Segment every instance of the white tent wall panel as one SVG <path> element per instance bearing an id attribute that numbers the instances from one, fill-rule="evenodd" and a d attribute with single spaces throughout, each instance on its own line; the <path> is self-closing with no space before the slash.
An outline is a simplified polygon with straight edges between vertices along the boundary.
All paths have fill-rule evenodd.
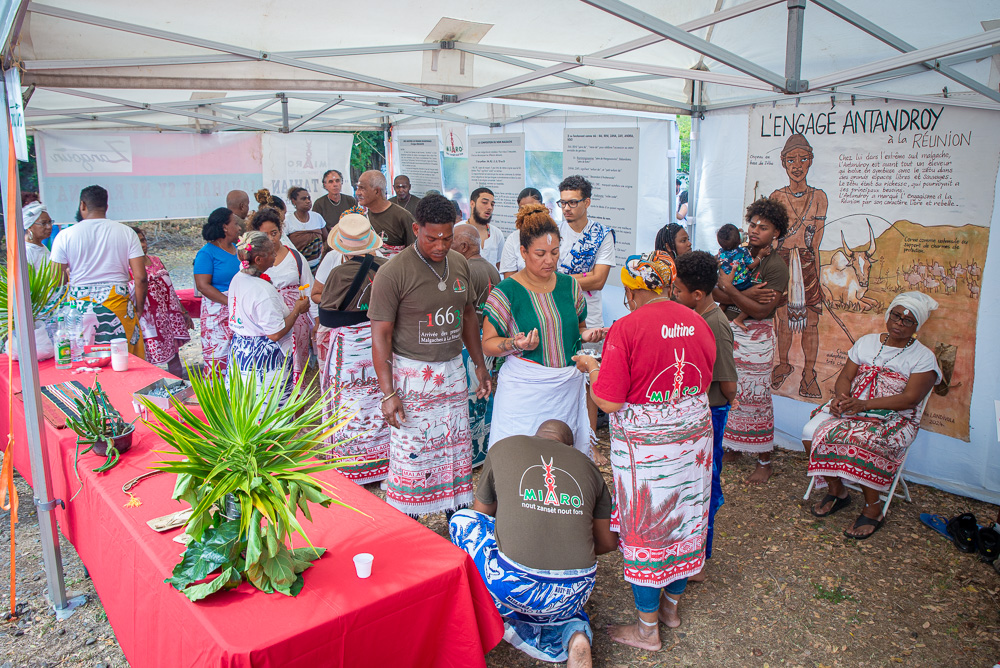
<path id="1" fill-rule="evenodd" d="M 970 443 L 924 430 L 919 431 L 906 462 L 906 478 L 954 493 L 1000 504 L 1000 451 L 995 400 L 1000 398 L 1000 352 L 995 343 L 995 333 L 1000 331 L 1000 311 L 993 306 L 1000 303 L 1000 232 L 1000 206 L 994 206 L 987 259 L 984 267 L 977 327 L 975 375 L 971 408 Z M 716 231 L 725 223 L 741 224 L 746 204 L 744 190 L 747 169 L 749 106 L 706 113 L 701 125 L 699 152 L 692 167 L 698 174 L 699 186 L 696 248 L 717 253 Z M 815 405 L 775 395 L 775 422 L 779 446 L 801 450 L 800 433 Z M 807 483 L 804 471 L 789 471 L 792 476 L 801 474 L 803 489 Z M 998 177 L 994 202 L 1000 202 L 1000 181 Z"/>

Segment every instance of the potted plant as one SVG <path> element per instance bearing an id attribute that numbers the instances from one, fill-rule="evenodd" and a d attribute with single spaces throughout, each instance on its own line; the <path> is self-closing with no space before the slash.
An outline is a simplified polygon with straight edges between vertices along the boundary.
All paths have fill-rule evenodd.
<path id="1" fill-rule="evenodd" d="M 33 321 L 37 322 L 49 319 L 62 302 L 63 293 L 62 288 L 62 272 L 53 264 L 47 263 L 40 270 L 31 265 L 28 266 L 28 284 L 32 310 L 31 316 Z M 7 325 L 8 310 L 11 306 L 8 302 L 8 276 L 5 266 L 0 272 L 0 342 L 7 340 L 10 334 Z M 14 351 L 15 346 L 11 345 L 10 350 Z"/>
<path id="2" fill-rule="evenodd" d="M 161 454 L 178 454 L 182 457 L 158 462 L 151 468 L 177 474 L 173 497 L 187 502 L 193 508 L 185 530 L 191 540 L 167 582 L 195 601 L 246 580 L 264 592 L 296 596 L 303 586 L 303 573 L 326 549 L 312 546 L 297 518 L 298 511 L 311 521 L 310 502 L 327 508 L 333 503 L 351 508 L 325 494 L 326 483 L 316 478 L 315 474 L 352 463 L 351 459 L 318 460 L 316 455 L 326 455 L 340 443 L 329 444 L 324 441 L 352 417 L 340 412 L 322 419 L 323 402 L 317 401 L 312 383 L 304 387 L 302 376 L 283 405 L 276 400 L 284 386 L 281 377 L 268 387 L 259 387 L 253 377 L 245 381 L 239 373 L 230 373 L 227 379 L 214 370 L 206 376 L 190 373 L 193 390 L 205 417 L 201 418 L 181 402 L 171 399 L 178 418 L 140 396 L 149 411 L 149 425 L 172 449 Z M 311 547 L 291 549 L 289 540 L 294 532 L 302 536 Z"/>
<path id="3" fill-rule="evenodd" d="M 135 422 L 126 422 L 121 415 L 111 404 L 98 381 L 82 401 L 76 398 L 75 403 L 79 418 L 67 417 L 66 424 L 78 434 L 74 466 L 74 471 L 80 455 L 93 450 L 97 455 L 106 457 L 105 462 L 93 471 L 99 473 L 112 469 L 118 462 L 120 455 L 131 448 Z M 81 452 L 80 445 L 90 446 Z M 78 474 L 77 479 L 81 482 Z"/>

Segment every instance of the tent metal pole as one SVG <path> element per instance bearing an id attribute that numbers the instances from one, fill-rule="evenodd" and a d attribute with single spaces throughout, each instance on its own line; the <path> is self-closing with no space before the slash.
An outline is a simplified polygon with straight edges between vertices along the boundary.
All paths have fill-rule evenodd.
<path id="1" fill-rule="evenodd" d="M 801 80 L 802 52 L 803 40 L 804 18 L 806 0 L 787 0 L 788 8 L 785 65 L 785 75 L 786 79 L 785 90 L 790 93 L 797 93 L 804 92 L 808 87 L 808 83 Z"/>
<path id="2" fill-rule="evenodd" d="M 698 171 L 695 167 L 698 156 L 698 145 L 700 137 L 700 127 L 703 116 L 703 84 L 699 81 L 694 81 L 692 93 L 693 109 L 691 120 L 688 190 L 688 217 L 690 221 L 688 228 L 688 233 L 693 246 L 697 249 L 697 188 L 699 183 Z M 678 162 L 680 157 L 680 147 L 678 147 Z M 674 217 L 676 218 L 676 208 Z"/>
<path id="3" fill-rule="evenodd" d="M 282 124 L 279 132 L 285 133 L 289 133 L 289 122 L 288 99 L 283 93 L 279 93 L 278 96 L 281 103 Z"/>
<path id="4" fill-rule="evenodd" d="M 6 243 L 16 243 L 19 261 L 17 277 L 12 277 L 15 283 L 15 303 L 8 306 L 15 308 L 15 330 L 21 334 L 17 337 L 17 344 L 27 440 L 35 503 L 39 525 L 41 546 L 49 597 L 58 619 L 64 619 L 72 614 L 72 609 L 86 602 L 85 596 L 67 600 L 56 521 L 53 512 L 57 506 L 66 507 L 61 499 L 50 499 L 49 482 L 51 475 L 41 405 L 40 384 L 31 311 L 31 303 L 21 207 L 13 207 L 13 211 L 6 211 L 9 233 Z M 0 158 L 5 166 L 14 147 L 9 144 L 10 117 L 6 102 L 6 84 L 0 80 L 0 89 L 4 103 L 5 130 L 0 145 Z M 10 185 L 6 178 L 0 179 L 5 203 L 10 201 Z M 20 201 L 20 184 L 14 183 L 14 201 Z M 14 456 L 10 451 L 4 456 Z"/>

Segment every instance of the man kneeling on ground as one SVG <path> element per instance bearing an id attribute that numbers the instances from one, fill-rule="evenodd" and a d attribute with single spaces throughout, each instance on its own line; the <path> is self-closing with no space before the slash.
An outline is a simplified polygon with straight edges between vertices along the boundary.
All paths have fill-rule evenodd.
<path id="1" fill-rule="evenodd" d="M 585 455 L 574 449 L 573 431 L 561 420 L 548 420 L 541 425 L 534 436 L 512 436 L 498 442 L 489 450 L 476 492 L 473 510 L 459 510 L 450 521 L 451 541 L 472 556 L 505 623 L 505 640 L 531 657 L 548 662 L 568 661 L 570 668 L 591 666 L 592 631 L 584 607 L 596 582 L 596 555 L 615 550 L 619 537 L 610 530 L 611 495 L 598 468 Z"/>

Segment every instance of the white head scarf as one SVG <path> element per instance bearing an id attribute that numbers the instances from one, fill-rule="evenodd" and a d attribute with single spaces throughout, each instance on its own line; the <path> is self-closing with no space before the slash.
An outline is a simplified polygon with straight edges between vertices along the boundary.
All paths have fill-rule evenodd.
<path id="1" fill-rule="evenodd" d="M 37 201 L 28 204 L 22 208 L 22 215 L 24 227 L 26 229 L 32 226 L 38 219 L 42 213 L 47 211 L 45 205 Z"/>
<path id="2" fill-rule="evenodd" d="M 890 311 L 897 306 L 901 306 L 907 311 L 917 320 L 917 330 L 926 322 L 931 312 L 937 309 L 938 303 L 930 296 L 921 292 L 913 291 L 910 292 L 901 293 L 894 298 L 885 312 L 884 317 L 885 321 L 888 322 Z"/>

